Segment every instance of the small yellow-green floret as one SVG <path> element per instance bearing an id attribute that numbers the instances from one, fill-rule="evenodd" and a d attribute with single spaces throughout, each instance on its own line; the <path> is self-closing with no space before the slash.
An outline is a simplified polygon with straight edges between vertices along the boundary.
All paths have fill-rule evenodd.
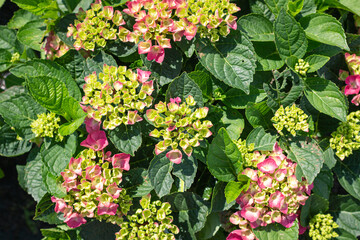
<path id="1" fill-rule="evenodd" d="M 53 113 L 43 113 L 38 115 L 37 114 L 37 119 L 31 123 L 31 127 L 33 132 L 36 136 L 37 137 L 48 137 L 52 138 L 55 137 L 56 141 L 62 141 L 63 137 L 64 136 L 60 135 L 58 131 L 60 126 L 59 127 L 60 118 L 55 115 L 57 114 Z"/>
<path id="2" fill-rule="evenodd" d="M 318 214 L 312 218 L 310 222 L 310 226 L 309 235 L 313 240 L 325 240 L 333 238 L 338 237 L 338 234 L 333 230 L 339 227 L 338 226 L 333 220 L 333 217 L 329 214 Z"/>
<path id="3" fill-rule="evenodd" d="M 281 135 L 284 128 L 286 130 L 294 136 L 296 136 L 296 131 L 301 130 L 305 132 L 309 132 L 309 124 L 307 123 L 308 117 L 309 116 L 305 114 L 303 110 L 299 108 L 294 104 L 290 107 L 289 106 L 285 107 L 281 106 L 280 107 L 276 112 L 272 120 L 274 122 L 274 126 Z"/>

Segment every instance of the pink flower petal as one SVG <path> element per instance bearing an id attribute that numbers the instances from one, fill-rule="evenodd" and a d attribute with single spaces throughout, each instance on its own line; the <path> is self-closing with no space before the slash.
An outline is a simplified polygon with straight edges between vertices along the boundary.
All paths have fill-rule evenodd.
<path id="1" fill-rule="evenodd" d="M 71 228 L 76 228 L 86 223 L 86 220 L 78 213 L 72 213 L 69 217 L 64 220 L 65 223 Z"/>
<path id="2" fill-rule="evenodd" d="M 260 210 L 258 208 L 254 207 L 251 207 L 247 206 L 241 209 L 241 216 L 250 222 L 254 222 L 259 218 L 260 214 Z"/>
<path id="3" fill-rule="evenodd" d="M 144 84 L 149 78 L 150 74 L 151 76 L 151 71 L 144 71 L 140 69 L 137 69 L 138 80 L 139 82 Z"/>
<path id="4" fill-rule="evenodd" d="M 270 174 L 274 173 L 275 170 L 278 166 L 274 160 L 270 157 L 266 159 L 262 162 L 257 164 L 258 169 L 262 172 L 265 173 L 270 173 Z"/>
<path id="5" fill-rule="evenodd" d="M 112 164 L 114 168 L 119 168 L 126 171 L 129 171 L 130 169 L 129 160 L 130 162 L 130 155 L 128 154 L 122 153 L 118 153 L 120 154 L 115 154 L 112 158 Z"/>
<path id="6" fill-rule="evenodd" d="M 167 153 L 166 156 L 170 161 L 176 164 L 180 164 L 182 159 L 182 154 L 180 150 L 176 149 L 177 150 L 172 150 Z"/>
<path id="7" fill-rule="evenodd" d="M 106 202 L 99 202 L 98 207 L 97 215 L 115 215 L 118 207 L 119 205 L 114 203 Z"/>
<path id="8" fill-rule="evenodd" d="M 280 209 L 285 199 L 285 197 L 280 191 L 276 191 L 276 192 L 270 195 L 269 202 L 269 206 L 272 208 L 276 209 Z"/>
<path id="9" fill-rule="evenodd" d="M 82 142 L 79 144 L 82 146 L 90 148 L 94 150 L 95 151 L 100 151 L 104 149 L 108 144 L 107 138 L 106 137 L 106 133 L 103 131 L 96 131 L 89 133 L 88 137 Z"/>

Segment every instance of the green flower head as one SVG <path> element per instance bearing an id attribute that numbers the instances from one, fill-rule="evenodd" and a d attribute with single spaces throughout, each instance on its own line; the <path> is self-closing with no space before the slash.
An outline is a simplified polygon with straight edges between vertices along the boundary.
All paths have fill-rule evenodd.
<path id="1" fill-rule="evenodd" d="M 314 240 L 325 240 L 337 237 L 340 236 L 333 230 L 339 227 L 338 226 L 333 220 L 333 217 L 329 214 L 316 214 L 310 221 L 310 225 L 309 236 Z"/>

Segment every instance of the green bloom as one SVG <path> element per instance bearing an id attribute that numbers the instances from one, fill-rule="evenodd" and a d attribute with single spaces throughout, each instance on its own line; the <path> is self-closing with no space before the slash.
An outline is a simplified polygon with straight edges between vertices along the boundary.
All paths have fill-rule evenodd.
<path id="1" fill-rule="evenodd" d="M 299 62 L 295 64 L 295 71 L 301 75 L 305 76 L 307 72 L 310 67 L 309 63 L 304 61 L 303 59 L 299 59 L 298 61 Z"/>
<path id="2" fill-rule="evenodd" d="M 314 240 L 325 240 L 337 237 L 340 236 L 333 230 L 339 227 L 338 226 L 333 220 L 333 217 L 329 214 L 317 214 L 317 215 L 313 217 L 310 221 L 310 227 L 309 236 Z"/>
<path id="3" fill-rule="evenodd" d="M 254 147 L 254 143 L 253 143 L 248 146 L 247 147 L 246 140 L 242 140 L 240 139 L 236 141 L 234 141 L 234 142 L 238 148 L 241 153 L 242 157 L 242 158 L 244 161 L 244 166 L 247 167 L 256 167 L 256 163 L 255 165 L 252 160 L 256 158 L 256 154 L 253 153 Z"/>
<path id="4" fill-rule="evenodd" d="M 331 134 L 332 138 L 330 140 L 330 147 L 336 150 L 336 155 L 342 160 L 352 154 L 353 151 L 360 149 L 360 136 L 359 138 L 360 125 L 358 124 L 360 120 L 360 111 L 350 113 L 347 117 L 347 121 L 340 124 L 336 131 Z"/>
<path id="5" fill-rule="evenodd" d="M 286 131 L 290 133 L 294 136 L 296 136 L 296 131 L 301 130 L 305 132 L 309 132 L 309 124 L 307 123 L 308 117 L 304 112 L 304 111 L 299 108 L 294 104 L 290 107 L 288 106 L 284 109 L 283 105 L 277 110 L 272 120 L 274 122 L 274 126 L 279 133 L 282 134 L 283 129 L 288 130 Z"/>
<path id="6" fill-rule="evenodd" d="M 54 136 L 56 141 L 62 141 L 63 137 L 64 136 L 60 135 L 58 131 L 60 126 L 59 127 L 60 118 L 55 116 L 57 115 L 56 114 L 51 112 L 52 113 L 44 113 L 37 115 L 37 119 L 31 123 L 32 132 L 37 136 L 35 137 L 48 137 L 53 138 Z"/>

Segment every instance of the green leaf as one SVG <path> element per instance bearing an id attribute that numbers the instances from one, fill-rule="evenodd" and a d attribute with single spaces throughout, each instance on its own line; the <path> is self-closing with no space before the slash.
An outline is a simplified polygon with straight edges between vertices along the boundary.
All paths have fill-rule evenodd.
<path id="1" fill-rule="evenodd" d="M 347 111 L 347 105 L 345 97 L 334 83 L 328 80 L 320 78 L 308 78 L 305 83 L 306 83 L 305 95 L 307 99 L 308 99 L 312 106 L 322 113 L 326 114 L 337 119 L 341 121 L 346 121 Z"/>
<path id="2" fill-rule="evenodd" d="M 302 9 L 304 4 L 304 0 L 292 0 L 288 2 L 288 9 L 291 15 L 294 17 L 301 12 Z"/>
<path id="3" fill-rule="evenodd" d="M 307 48 L 308 43 L 306 37 L 305 33 L 300 25 L 292 16 L 287 13 L 285 9 L 282 9 L 281 12 L 276 20 L 274 25 L 275 27 L 275 43 L 279 53 L 282 59 L 285 59 L 290 56 L 293 55 L 299 58 L 301 58 L 305 55 Z"/>
<path id="4" fill-rule="evenodd" d="M 2 7 L 5 2 L 5 0 L 0 0 L 0 9 Z"/>
<path id="5" fill-rule="evenodd" d="M 16 48 L 17 40 L 16 35 L 16 31 L 11 29 L 9 29 L 5 26 L 0 26 L 0 49 L 14 50 Z"/>
<path id="6" fill-rule="evenodd" d="M 174 181 L 170 173 L 172 169 L 172 164 L 168 158 L 166 157 L 166 153 L 164 152 L 160 154 L 155 156 L 154 158 L 150 163 L 149 170 L 148 168 L 149 178 L 151 183 L 154 188 L 155 191 L 159 197 L 162 197 L 170 193 L 171 188 Z"/>
<path id="7" fill-rule="evenodd" d="M 190 78 L 186 72 L 184 72 L 178 77 L 173 80 L 169 86 L 167 91 L 166 94 L 166 101 L 170 103 L 170 98 L 173 98 L 180 97 L 183 102 L 186 98 L 191 95 L 194 99 L 195 100 L 198 107 L 202 107 L 203 103 L 202 92 L 198 85 Z"/>
<path id="8" fill-rule="evenodd" d="M 19 9 L 21 10 L 16 11 L 13 16 L 9 21 L 7 25 L 10 29 L 19 29 L 29 22 L 39 19 L 39 17 L 35 15 L 30 12 L 23 9 Z"/>
<path id="9" fill-rule="evenodd" d="M 60 176 L 60 174 L 68 165 L 72 156 L 75 153 L 77 145 L 77 136 L 73 134 L 74 135 L 71 135 L 65 140 L 61 143 L 54 144 L 48 148 L 47 149 L 43 148 L 42 148 L 41 152 L 42 160 L 44 164 L 48 169 L 51 174 L 55 176 L 55 177 Z"/>
<path id="10" fill-rule="evenodd" d="M 192 156 L 189 157 L 185 155 L 184 154 L 182 160 L 180 164 L 174 164 L 173 167 L 173 174 L 184 182 L 184 188 L 183 186 L 184 191 L 185 191 L 190 188 L 194 181 L 196 174 L 198 166 L 197 159 Z"/>
<path id="11" fill-rule="evenodd" d="M 16 169 L 18 177 L 17 178 L 19 184 L 21 188 L 25 191 L 27 190 L 26 187 L 26 183 L 24 178 L 25 174 L 25 165 L 16 165 Z"/>
<path id="12" fill-rule="evenodd" d="M 126 58 L 133 54 L 137 52 L 137 45 L 133 43 L 129 42 L 123 42 L 119 40 L 114 40 L 116 41 L 108 41 L 106 48 L 107 52 L 108 52 L 120 58 Z"/>
<path id="13" fill-rule="evenodd" d="M 190 41 L 185 38 L 181 38 L 181 41 L 177 41 L 175 42 L 178 47 L 180 48 L 187 58 L 191 58 L 195 50 L 195 46 L 194 42 L 196 41 L 196 37 L 191 40 Z"/>
<path id="14" fill-rule="evenodd" d="M 211 43 L 209 39 L 198 39 L 196 46 L 198 56 L 201 63 L 211 74 L 228 85 L 242 90 L 246 93 L 249 93 L 250 84 L 253 80 L 253 76 L 255 72 L 256 62 L 254 49 L 251 42 L 244 34 L 239 31 L 233 31 L 225 38 L 221 38 L 217 43 Z"/>
<path id="15" fill-rule="evenodd" d="M 330 204 L 330 211 L 334 217 L 336 222 L 339 226 L 339 227 L 356 236 L 360 236 L 360 201 L 354 198 L 349 195 L 337 195 Z"/>
<path id="16" fill-rule="evenodd" d="M 259 227 L 255 229 L 253 229 L 253 231 L 257 238 L 261 239 L 262 240 L 285 240 L 283 239 L 290 240 L 297 240 L 298 238 L 299 232 L 299 228 L 297 220 L 293 223 L 293 226 L 289 228 L 286 228 L 281 225 L 277 223 L 273 224 L 270 224 L 265 227 Z"/>
<path id="17" fill-rule="evenodd" d="M 255 128 L 259 126 L 261 126 L 265 128 L 265 129 L 269 129 L 273 127 L 272 126 L 270 119 L 272 118 L 273 114 L 271 110 L 267 105 L 266 102 L 262 102 L 258 103 L 255 104 L 250 102 L 247 106 L 245 113 L 247 119 L 251 125 Z"/>
<path id="18" fill-rule="evenodd" d="M 12 55 L 9 51 L 4 49 L 0 49 L 0 72 L 3 72 L 9 69 L 13 63 L 11 61 Z"/>
<path id="19" fill-rule="evenodd" d="M 251 10 L 251 12 L 265 16 L 265 17 L 271 21 L 274 21 L 275 17 L 275 15 L 270 11 L 269 7 L 265 4 L 264 0 L 250 0 L 249 2 Z"/>
<path id="20" fill-rule="evenodd" d="M 339 47 L 343 49 L 348 51 L 350 50 L 347 44 L 346 39 L 345 33 L 340 22 L 330 15 L 321 13 L 315 13 L 304 17 L 300 19 L 300 25 L 304 28 L 306 35 L 309 39 L 330 45 Z"/>
<path id="21" fill-rule="evenodd" d="M 253 143 L 254 145 L 254 150 L 265 151 L 272 151 L 276 142 L 276 136 L 271 135 L 270 133 L 266 133 L 263 127 L 257 127 L 250 132 L 246 139 L 246 144 L 249 145 Z"/>
<path id="22" fill-rule="evenodd" d="M 333 0 L 331 1 L 336 3 L 335 6 L 336 7 L 342 8 L 355 14 L 359 16 L 360 16 L 360 7 L 357 0 Z"/>
<path id="23" fill-rule="evenodd" d="M 136 169 L 131 169 L 127 172 L 123 172 L 123 177 L 122 186 L 127 189 L 126 190 L 129 195 L 135 198 L 136 197 L 140 197 L 144 196 L 148 194 L 154 189 L 150 181 L 147 170 L 143 168 L 134 168 Z"/>
<path id="24" fill-rule="evenodd" d="M 308 71 L 306 72 L 310 73 L 315 72 L 326 64 L 330 59 L 330 57 L 319 55 L 310 55 L 304 60 L 309 63 L 310 67 Z"/>
<path id="25" fill-rule="evenodd" d="M 236 179 L 238 174 L 242 171 L 242 159 L 241 154 L 237 147 L 230 137 L 226 130 L 223 128 L 221 128 L 216 136 L 213 140 L 209 147 L 207 158 L 207 165 L 209 170 L 211 174 L 221 181 L 228 182 Z"/>
<path id="26" fill-rule="evenodd" d="M 354 197 L 360 200 L 360 166 L 359 161 L 360 153 L 357 151 L 348 157 L 343 161 L 338 161 L 334 169 L 333 169 L 336 174 L 339 181 L 339 182 L 344 189 Z"/>
<path id="27" fill-rule="evenodd" d="M 85 66 L 85 58 L 81 55 L 79 51 L 77 51 L 74 49 L 70 49 L 66 54 L 59 58 L 55 58 L 55 62 L 62 66 L 68 71 L 69 71 L 72 77 L 76 82 L 80 82 L 84 81 L 84 78 L 81 78 L 82 73 L 83 74 Z"/>
<path id="28" fill-rule="evenodd" d="M 113 240 L 116 232 L 120 230 L 119 226 L 115 224 L 104 222 L 106 221 L 100 222 L 97 220 L 95 220 L 81 226 L 80 236 L 84 239 L 89 240 L 100 240 L 98 239 L 105 240 Z"/>
<path id="29" fill-rule="evenodd" d="M 66 136 L 71 134 L 75 132 L 81 125 L 84 121 L 87 115 L 83 112 L 84 113 L 83 116 L 76 119 L 70 122 L 62 124 L 59 129 L 59 134 L 63 136 Z M 80 106 L 78 109 L 82 110 L 81 109 Z M 76 101 L 75 99 L 74 101 Z"/>
<path id="30" fill-rule="evenodd" d="M 77 19 L 75 14 L 67 14 L 57 21 L 54 27 L 54 30 L 56 34 L 60 39 L 62 41 L 66 44 L 70 46 L 73 46 L 73 44 L 75 41 L 71 35 L 69 38 L 65 35 L 67 35 L 67 27 L 71 25 L 69 24 L 74 24 L 74 20 Z M 88 8 L 83 8 L 86 9 Z"/>
<path id="31" fill-rule="evenodd" d="M 211 131 L 215 133 L 217 133 L 218 132 L 220 128 L 225 128 L 228 133 L 230 137 L 230 138 L 235 140 L 239 138 L 245 126 L 245 122 L 243 117 L 239 111 L 230 108 L 228 109 L 217 107 L 210 107 L 209 113 L 207 119 L 209 119 L 214 125 Z"/>
<path id="32" fill-rule="evenodd" d="M 323 165 L 324 161 L 323 154 L 321 149 L 315 141 L 310 142 L 300 141 L 295 142 L 291 142 L 290 149 L 289 158 L 297 163 L 296 171 L 296 175 L 297 179 L 301 179 L 302 175 L 306 178 L 309 184 L 311 184 L 319 173 Z"/>
<path id="33" fill-rule="evenodd" d="M 180 236 L 186 235 L 186 231 L 193 232 L 195 233 L 200 231 L 204 226 L 206 221 L 206 217 L 208 216 L 208 207 L 205 201 L 199 196 L 191 192 L 179 192 L 164 197 L 163 200 L 169 202 L 171 205 L 174 216 L 174 221 L 176 225 L 180 228 Z"/>
<path id="34" fill-rule="evenodd" d="M 180 74 L 183 62 L 182 55 L 182 54 L 174 45 L 173 47 L 169 49 L 165 49 L 165 56 L 164 61 L 160 64 L 154 61 L 148 61 L 145 55 L 143 53 L 141 56 L 145 66 L 152 72 L 151 76 L 155 76 L 158 80 L 158 83 L 162 86 L 167 84 Z"/>
<path id="35" fill-rule="evenodd" d="M 47 190 L 45 185 L 43 182 L 41 174 L 41 170 L 43 163 L 41 159 L 41 156 L 38 150 L 39 149 L 33 149 L 29 155 L 27 161 L 28 162 L 26 165 L 24 170 L 25 174 L 24 179 L 26 183 L 26 188 L 28 193 L 33 197 L 35 201 L 39 202 L 44 195 L 46 194 Z"/>
<path id="36" fill-rule="evenodd" d="M 229 203 L 230 203 L 236 200 L 239 195 L 242 193 L 240 192 L 246 191 L 249 187 L 250 182 L 250 178 L 244 175 L 240 175 L 239 177 L 242 177 L 236 181 L 232 181 L 228 182 L 225 188 L 225 192 L 226 202 Z"/>
<path id="37" fill-rule="evenodd" d="M 79 88 L 69 72 L 61 66 L 55 63 L 50 61 L 40 60 L 33 60 L 17 66 L 11 69 L 11 73 L 18 77 L 26 79 L 30 77 L 33 78 L 37 78 L 42 77 L 47 78 L 51 78 L 59 82 L 64 83 L 70 96 L 74 98 L 79 101 L 81 100 L 81 93 Z M 43 94 L 38 93 L 42 96 Z M 59 84 L 54 84 L 57 85 Z"/>
<path id="38" fill-rule="evenodd" d="M 23 9 L 31 12 L 44 18 L 52 18 L 56 19 L 57 18 L 58 10 L 56 1 L 48 0 L 10 0 L 15 3 L 19 6 L 19 7 Z"/>
<path id="39" fill-rule="evenodd" d="M 46 110 L 36 103 L 25 91 L 23 87 L 18 86 L 14 86 L 1 93 L 0 108 L 0 114 L 8 125 L 15 128 L 16 133 L 26 141 L 31 139 L 36 136 L 32 131 L 30 126 L 32 122 L 37 119 L 37 115 L 42 113 Z M 8 110 L 11 109 L 11 111 Z"/>
<path id="40" fill-rule="evenodd" d="M 28 141 L 24 140 L 19 140 L 18 141 L 16 132 L 10 128 L 9 124 L 4 124 L 0 129 L 0 156 L 11 157 L 13 157 L 18 156 L 30 151 L 32 146 L 32 145 L 33 144 Z"/>
<path id="41" fill-rule="evenodd" d="M 211 212 L 222 212 L 227 210 L 231 208 L 235 203 L 235 201 L 231 202 L 232 203 L 227 203 L 225 195 L 225 188 L 227 184 L 227 183 L 218 181 L 213 189 L 213 191 L 211 201 Z"/>
<path id="42" fill-rule="evenodd" d="M 339 236 L 335 238 L 338 240 L 357 240 L 359 239 L 352 234 L 348 232 L 343 229 L 340 228 L 339 230 L 338 228 L 336 232 L 340 235 Z"/>
<path id="43" fill-rule="evenodd" d="M 337 161 L 335 157 L 335 155 L 334 150 L 330 147 L 324 151 L 324 155 L 325 163 L 329 169 L 332 169 L 335 165 Z"/>
<path id="44" fill-rule="evenodd" d="M 238 29 L 245 32 L 249 37 L 251 41 L 258 41 L 263 42 L 268 41 L 272 42 L 275 40 L 274 35 L 273 25 L 272 22 L 263 16 L 259 14 L 249 14 L 244 16 L 243 16 L 237 21 Z"/>
<path id="45" fill-rule="evenodd" d="M 213 90 L 212 81 L 210 74 L 207 73 L 202 71 L 193 71 L 188 74 L 189 77 L 198 85 L 202 92 L 203 96 L 204 97 L 210 99 L 212 98 L 212 94 Z"/>
<path id="46" fill-rule="evenodd" d="M 277 16 L 282 14 L 281 11 L 284 7 L 285 5 L 286 7 L 289 0 L 264 0 L 264 1 L 274 15 Z"/>
<path id="47" fill-rule="evenodd" d="M 60 215 L 64 215 L 61 213 L 57 214 L 54 210 L 54 205 L 55 205 L 51 200 L 51 195 L 47 193 L 43 197 L 40 201 L 36 206 L 34 220 L 38 220 L 49 223 L 50 224 L 62 224 L 64 219 L 62 217 L 62 221 L 59 217 Z"/>
<path id="48" fill-rule="evenodd" d="M 218 213 L 210 213 L 207 217 L 207 219 L 205 225 L 202 229 L 197 235 L 197 239 L 200 240 L 209 239 L 213 237 L 218 231 L 221 227 L 221 223 L 220 218 Z"/>
<path id="49" fill-rule="evenodd" d="M 46 29 L 46 25 L 44 21 L 45 20 L 39 19 L 38 20 L 34 20 L 25 24 L 24 26 L 20 28 L 17 34 L 17 37 L 20 42 L 26 46 L 35 50 L 40 51 L 41 51 L 41 46 L 42 40 L 45 34 Z"/>
<path id="50" fill-rule="evenodd" d="M 326 199 L 316 194 L 312 194 L 306 201 L 305 205 L 301 208 L 300 222 L 302 226 L 308 226 L 310 221 L 313 217 L 319 213 L 325 213 L 328 211 L 329 207 L 329 201 Z"/>
<path id="51" fill-rule="evenodd" d="M 112 130 L 108 132 L 110 141 L 113 143 L 118 150 L 124 153 L 130 154 L 130 155 L 134 156 L 135 151 L 137 151 L 141 145 L 142 143 L 142 137 L 140 124 L 128 125 L 121 124 L 121 125 Z"/>
<path id="52" fill-rule="evenodd" d="M 314 181 L 314 186 L 312 190 L 312 192 L 326 199 L 329 199 L 332 187 L 333 187 L 334 181 L 333 174 L 331 170 L 324 166 L 320 172 L 317 176 Z"/>
<path id="53" fill-rule="evenodd" d="M 256 54 L 257 60 L 257 66 L 256 70 L 259 71 L 268 71 L 281 68 L 284 64 L 284 62 L 281 58 L 278 52 L 274 43 L 275 42 L 254 42 L 254 46 Z"/>
<path id="54" fill-rule="evenodd" d="M 240 90 L 232 88 L 228 91 L 225 94 L 225 96 L 224 103 L 232 108 L 237 109 L 245 109 L 247 106 L 248 102 L 250 102 L 257 103 L 262 101 L 266 96 L 266 95 L 262 89 L 259 89 L 252 86 L 250 86 L 250 91 L 248 95 L 244 92 Z"/>

